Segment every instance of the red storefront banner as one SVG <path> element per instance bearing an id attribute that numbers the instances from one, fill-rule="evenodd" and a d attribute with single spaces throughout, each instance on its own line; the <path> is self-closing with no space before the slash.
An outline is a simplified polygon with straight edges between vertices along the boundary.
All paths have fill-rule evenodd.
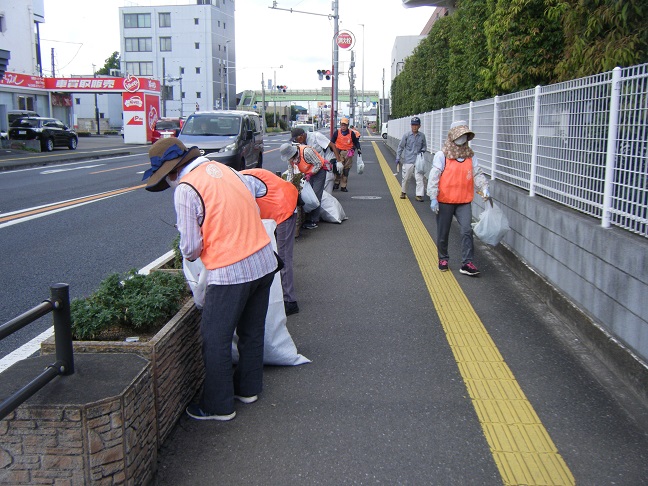
<path id="1" fill-rule="evenodd" d="M 13 86 L 23 88 L 34 88 L 45 89 L 45 78 L 40 77 L 9 72 L 5 72 L 4 77 L 0 81 L 0 85 L 9 86 Z"/>
<path id="2" fill-rule="evenodd" d="M 160 82 L 154 79 L 129 76 L 125 78 L 90 77 L 60 78 L 45 78 L 45 89 L 56 91 L 87 92 L 130 92 L 147 91 L 160 92 Z"/>

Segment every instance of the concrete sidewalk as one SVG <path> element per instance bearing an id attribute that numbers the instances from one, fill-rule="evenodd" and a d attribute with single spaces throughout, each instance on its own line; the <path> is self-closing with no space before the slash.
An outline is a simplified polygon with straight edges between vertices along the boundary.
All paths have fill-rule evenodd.
<path id="1" fill-rule="evenodd" d="M 237 404 L 237 419 L 227 423 L 198 422 L 184 416 L 159 452 L 156 485 L 203 485 L 226 484 L 266 485 L 313 484 L 433 484 L 444 485 L 489 484 L 643 484 L 648 476 L 648 429 L 645 406 L 623 387 L 524 283 L 516 278 L 496 252 L 476 241 L 476 263 L 483 275 L 474 279 L 458 273 L 459 235 L 455 226 L 450 236 L 451 271 L 441 275 L 435 267 L 436 250 L 430 237 L 437 231 L 428 203 L 415 202 L 412 186 L 408 200 L 399 200 L 392 180 L 393 156 L 382 142 L 364 145 L 363 156 L 366 166 L 364 175 L 351 174 L 348 193 L 335 192 L 349 219 L 339 225 L 322 223 L 317 230 L 303 231 L 295 246 L 295 274 L 300 313 L 288 318 L 288 326 L 299 352 L 314 362 L 296 367 L 265 367 L 265 387 L 258 402 L 250 405 Z M 463 328 L 458 335 L 452 327 Z"/>

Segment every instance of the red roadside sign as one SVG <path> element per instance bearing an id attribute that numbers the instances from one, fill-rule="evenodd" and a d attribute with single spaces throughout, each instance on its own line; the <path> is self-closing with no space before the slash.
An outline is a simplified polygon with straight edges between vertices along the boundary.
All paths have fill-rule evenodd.
<path id="1" fill-rule="evenodd" d="M 355 42 L 355 37 L 351 31 L 344 30 L 339 32 L 336 38 L 336 44 L 342 49 L 350 49 L 354 46 Z"/>

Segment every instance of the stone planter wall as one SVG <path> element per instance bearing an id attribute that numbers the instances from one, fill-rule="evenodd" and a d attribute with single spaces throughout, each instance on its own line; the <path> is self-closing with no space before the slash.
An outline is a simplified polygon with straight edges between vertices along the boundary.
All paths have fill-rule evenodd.
<path id="1" fill-rule="evenodd" d="M 154 384 L 154 402 L 157 421 L 158 447 L 166 439 L 187 405 L 197 392 L 204 378 L 204 370 L 202 362 L 202 342 L 200 332 L 200 313 L 191 300 L 148 342 L 82 341 L 73 341 L 74 354 L 81 353 L 135 353 L 151 361 Z M 55 354 L 54 339 L 50 338 L 42 343 L 41 352 L 45 354 Z"/>
<path id="2" fill-rule="evenodd" d="M 132 354 L 87 354 L 75 358 L 76 374 L 57 378 L 0 422 L 0 484 L 23 485 L 51 485 L 66 486 L 127 484 L 132 485 L 148 484 L 155 472 L 157 465 L 157 441 L 152 368 L 150 362 Z M 0 375 L 0 389 L 4 394 L 25 383 L 53 359 L 50 355 L 24 360 L 14 365 Z"/>

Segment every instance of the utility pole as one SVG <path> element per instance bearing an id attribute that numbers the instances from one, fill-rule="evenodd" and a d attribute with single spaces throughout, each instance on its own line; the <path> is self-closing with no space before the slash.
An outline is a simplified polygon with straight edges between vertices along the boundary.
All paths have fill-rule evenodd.
<path id="1" fill-rule="evenodd" d="M 261 110 L 262 116 L 262 121 L 264 129 L 265 131 L 266 125 L 266 111 L 265 107 L 266 103 L 265 98 L 265 84 L 264 75 L 262 71 L 262 83 L 261 81 L 262 89 L 262 106 Z"/>
<path id="2" fill-rule="evenodd" d="M 354 82 L 355 74 L 354 76 L 355 58 L 355 52 L 351 50 L 351 61 L 349 69 L 350 103 L 351 111 L 350 113 L 352 122 L 354 125 L 356 124 L 355 119 L 355 104 L 354 100 L 355 96 L 355 86 Z"/>
<path id="3" fill-rule="evenodd" d="M 182 79 L 183 67 L 179 67 L 179 75 L 180 101 L 180 118 L 184 117 L 183 116 L 183 98 Z"/>
<path id="4" fill-rule="evenodd" d="M 98 96 L 96 92 L 94 93 L 95 109 L 95 115 L 97 126 L 97 135 L 101 135 L 100 128 L 100 121 L 98 103 Z M 92 64 L 93 72 L 93 77 L 96 78 L 95 64 Z"/>
<path id="5" fill-rule="evenodd" d="M 365 61 L 364 63 L 365 49 L 365 24 L 359 24 L 363 27 L 362 50 L 362 103 L 360 106 L 361 128 L 364 128 L 364 106 L 365 102 L 364 83 L 365 73 L 364 69 Z"/>
<path id="6" fill-rule="evenodd" d="M 337 44 L 337 38 L 339 31 L 339 0 L 333 0 L 334 22 L 333 49 L 333 71 L 334 69 L 332 96 L 331 116 L 330 135 L 332 138 L 334 130 L 337 126 L 337 113 L 339 77 L 338 70 L 339 72 L 339 48 Z"/>
<path id="7" fill-rule="evenodd" d="M 163 56 L 162 61 L 162 90 L 161 94 L 162 98 L 162 116 L 166 118 L 166 101 L 167 97 L 166 92 L 166 74 L 165 63 L 165 59 Z"/>

